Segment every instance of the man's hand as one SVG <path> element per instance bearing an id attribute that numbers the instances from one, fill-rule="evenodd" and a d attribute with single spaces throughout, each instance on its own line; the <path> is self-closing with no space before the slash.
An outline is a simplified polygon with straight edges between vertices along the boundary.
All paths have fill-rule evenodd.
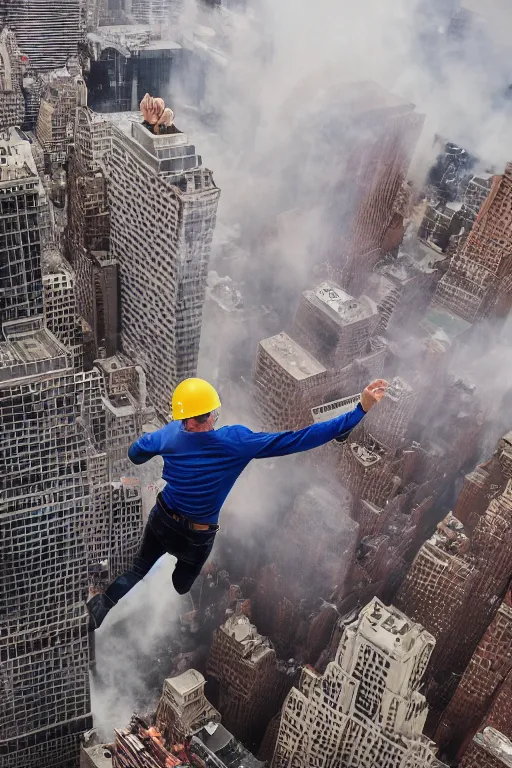
<path id="1" fill-rule="evenodd" d="M 367 412 L 378 402 L 382 400 L 390 384 L 385 379 L 377 379 L 367 386 L 362 393 L 361 398 L 361 404 L 364 411 Z"/>

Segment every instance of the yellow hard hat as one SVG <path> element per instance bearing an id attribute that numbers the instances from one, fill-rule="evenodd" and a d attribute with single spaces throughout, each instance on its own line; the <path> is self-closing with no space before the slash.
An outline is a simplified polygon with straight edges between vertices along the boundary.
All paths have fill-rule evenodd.
<path id="1" fill-rule="evenodd" d="M 190 378 L 181 382 L 176 388 L 173 393 L 171 406 L 172 410 L 172 418 L 175 420 L 181 420 L 196 417 L 213 411 L 221 406 L 220 398 L 213 386 L 203 379 L 195 378 Z"/>

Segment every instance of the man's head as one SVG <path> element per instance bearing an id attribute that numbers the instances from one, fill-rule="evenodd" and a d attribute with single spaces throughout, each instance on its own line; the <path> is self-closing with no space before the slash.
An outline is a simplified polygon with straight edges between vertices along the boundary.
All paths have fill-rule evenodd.
<path id="1" fill-rule="evenodd" d="M 199 415 L 195 417 L 183 420 L 184 425 L 186 430 L 192 432 L 198 432 L 209 431 L 213 429 L 218 417 L 217 411 Z"/>
<path id="2" fill-rule="evenodd" d="M 183 381 L 176 388 L 172 397 L 172 419 L 177 420 L 183 420 L 187 431 L 207 431 L 213 427 L 217 418 L 216 411 L 221 405 L 219 396 L 215 389 L 206 381 L 198 378 L 191 378 Z"/>

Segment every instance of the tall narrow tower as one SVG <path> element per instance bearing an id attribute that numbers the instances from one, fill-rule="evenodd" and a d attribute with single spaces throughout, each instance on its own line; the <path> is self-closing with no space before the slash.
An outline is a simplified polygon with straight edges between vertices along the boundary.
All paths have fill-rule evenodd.
<path id="1" fill-rule="evenodd" d="M 203 167 L 201 158 L 185 134 L 174 128 L 172 133 L 156 136 L 140 123 L 132 122 L 127 132 L 113 126 L 112 150 L 106 158 L 111 230 L 111 254 L 118 261 L 121 290 L 121 343 L 124 352 L 146 368 L 149 396 L 159 412 L 167 415 L 171 391 L 180 380 L 195 375 L 196 370 L 211 243 L 220 191 L 214 184 L 211 172 Z"/>
<path id="2" fill-rule="evenodd" d="M 38 212 L 40 187 L 28 142 L 13 128 L 3 133 L 0 142 L 0 250 L 2 261 L 2 289 L 0 293 L 0 509 L 2 534 L 0 548 L 0 650 L 2 689 L 0 708 L 0 761 L 3 768 L 70 767 L 78 754 L 79 734 L 91 726 L 88 669 L 87 626 L 82 602 L 87 585 L 87 519 L 90 514 L 90 482 L 86 455 L 94 453 L 94 433 L 101 425 L 100 372 L 75 373 L 73 354 L 44 325 Z"/>

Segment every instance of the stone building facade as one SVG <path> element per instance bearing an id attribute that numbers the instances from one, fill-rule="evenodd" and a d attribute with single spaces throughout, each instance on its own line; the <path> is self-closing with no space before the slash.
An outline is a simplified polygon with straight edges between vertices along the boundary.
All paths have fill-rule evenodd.
<path id="1" fill-rule="evenodd" d="M 2 249 L 5 255 L 0 268 L 0 329 L 7 323 L 41 316 L 43 309 L 41 253 L 41 240 L 38 215 L 42 190 L 36 168 L 33 163 L 28 142 L 22 138 L 13 127 L 5 131 L 0 140 L 0 184 L 2 227 Z"/>
<path id="2" fill-rule="evenodd" d="M 78 371 L 83 370 L 83 332 L 76 299 L 76 278 L 70 266 L 62 257 L 58 250 L 53 249 L 43 252 L 43 276 L 42 280 L 43 286 L 44 312 L 46 326 L 60 342 L 72 352 L 74 369 Z"/>
<path id="3" fill-rule="evenodd" d="M 164 681 L 163 691 L 156 712 L 156 725 L 168 745 L 183 741 L 191 736 L 193 732 L 210 722 L 220 722 L 221 716 L 209 702 L 204 694 L 205 679 L 202 674 L 191 668 L 177 677 L 169 678 Z"/>
<path id="4" fill-rule="evenodd" d="M 0 31 L 0 126 L 2 130 L 16 126 L 20 126 L 24 123 L 25 102 L 22 91 L 23 71 L 22 55 L 15 36 L 6 26 Z"/>
<path id="5" fill-rule="evenodd" d="M 388 608 L 375 599 L 361 611 L 359 617 L 345 628 L 334 659 L 321 676 L 308 666 L 303 669 L 299 687 L 291 690 L 284 705 L 276 748 L 272 764 L 273 768 L 342 765 L 397 766 L 436 764 L 434 746 L 422 733 L 427 711 L 426 701 L 418 690 L 434 645 L 434 638 L 420 626 L 392 607 Z"/>
<path id="6" fill-rule="evenodd" d="M 75 149 L 70 162 L 69 221 L 67 239 L 69 258 L 78 276 L 80 312 L 94 332 L 97 354 L 114 355 L 119 347 L 130 358 L 141 364 L 146 372 L 149 398 L 165 418 L 168 414 L 170 394 L 179 380 L 195 375 L 212 237 L 220 192 L 187 137 L 173 126 L 171 133 L 156 136 L 141 124 L 138 112 L 99 116 L 84 107 L 77 110 L 75 129 Z"/>
<path id="7" fill-rule="evenodd" d="M 36 126 L 36 136 L 43 150 L 47 169 L 53 163 L 63 164 L 67 160 L 68 150 L 73 134 L 76 108 L 87 104 L 87 89 L 77 60 L 58 70 L 52 71 L 48 76 L 42 96 Z"/>
<path id="8" fill-rule="evenodd" d="M 99 447 L 107 452 L 109 479 L 115 480 L 124 475 L 131 475 L 135 468 L 128 458 L 128 448 L 140 433 L 153 431 L 161 426 L 154 409 L 147 400 L 146 376 L 142 367 L 134 364 L 121 355 L 95 360 L 96 367 L 102 372 L 105 389 L 102 400 L 105 418 L 105 429 L 99 441 Z"/>
<path id="9" fill-rule="evenodd" d="M 7 768 L 73 768 L 77 764 L 81 734 L 92 726 L 88 673 L 89 642 L 84 604 L 89 584 L 101 581 L 100 566 L 106 579 L 125 568 L 138 543 L 142 524 L 141 498 L 137 483 L 109 484 L 108 445 L 99 446 L 106 431 L 103 376 L 99 369 L 81 370 L 73 275 L 57 252 L 45 252 L 44 276 L 39 217 L 44 196 L 28 141 L 12 129 L 2 135 L 0 174 L 0 249 L 3 253 L 2 289 L 0 295 L 0 410 L 2 485 L 0 508 L 2 516 L 0 627 L 0 647 L 2 698 L 0 705 L 0 763 Z"/>

